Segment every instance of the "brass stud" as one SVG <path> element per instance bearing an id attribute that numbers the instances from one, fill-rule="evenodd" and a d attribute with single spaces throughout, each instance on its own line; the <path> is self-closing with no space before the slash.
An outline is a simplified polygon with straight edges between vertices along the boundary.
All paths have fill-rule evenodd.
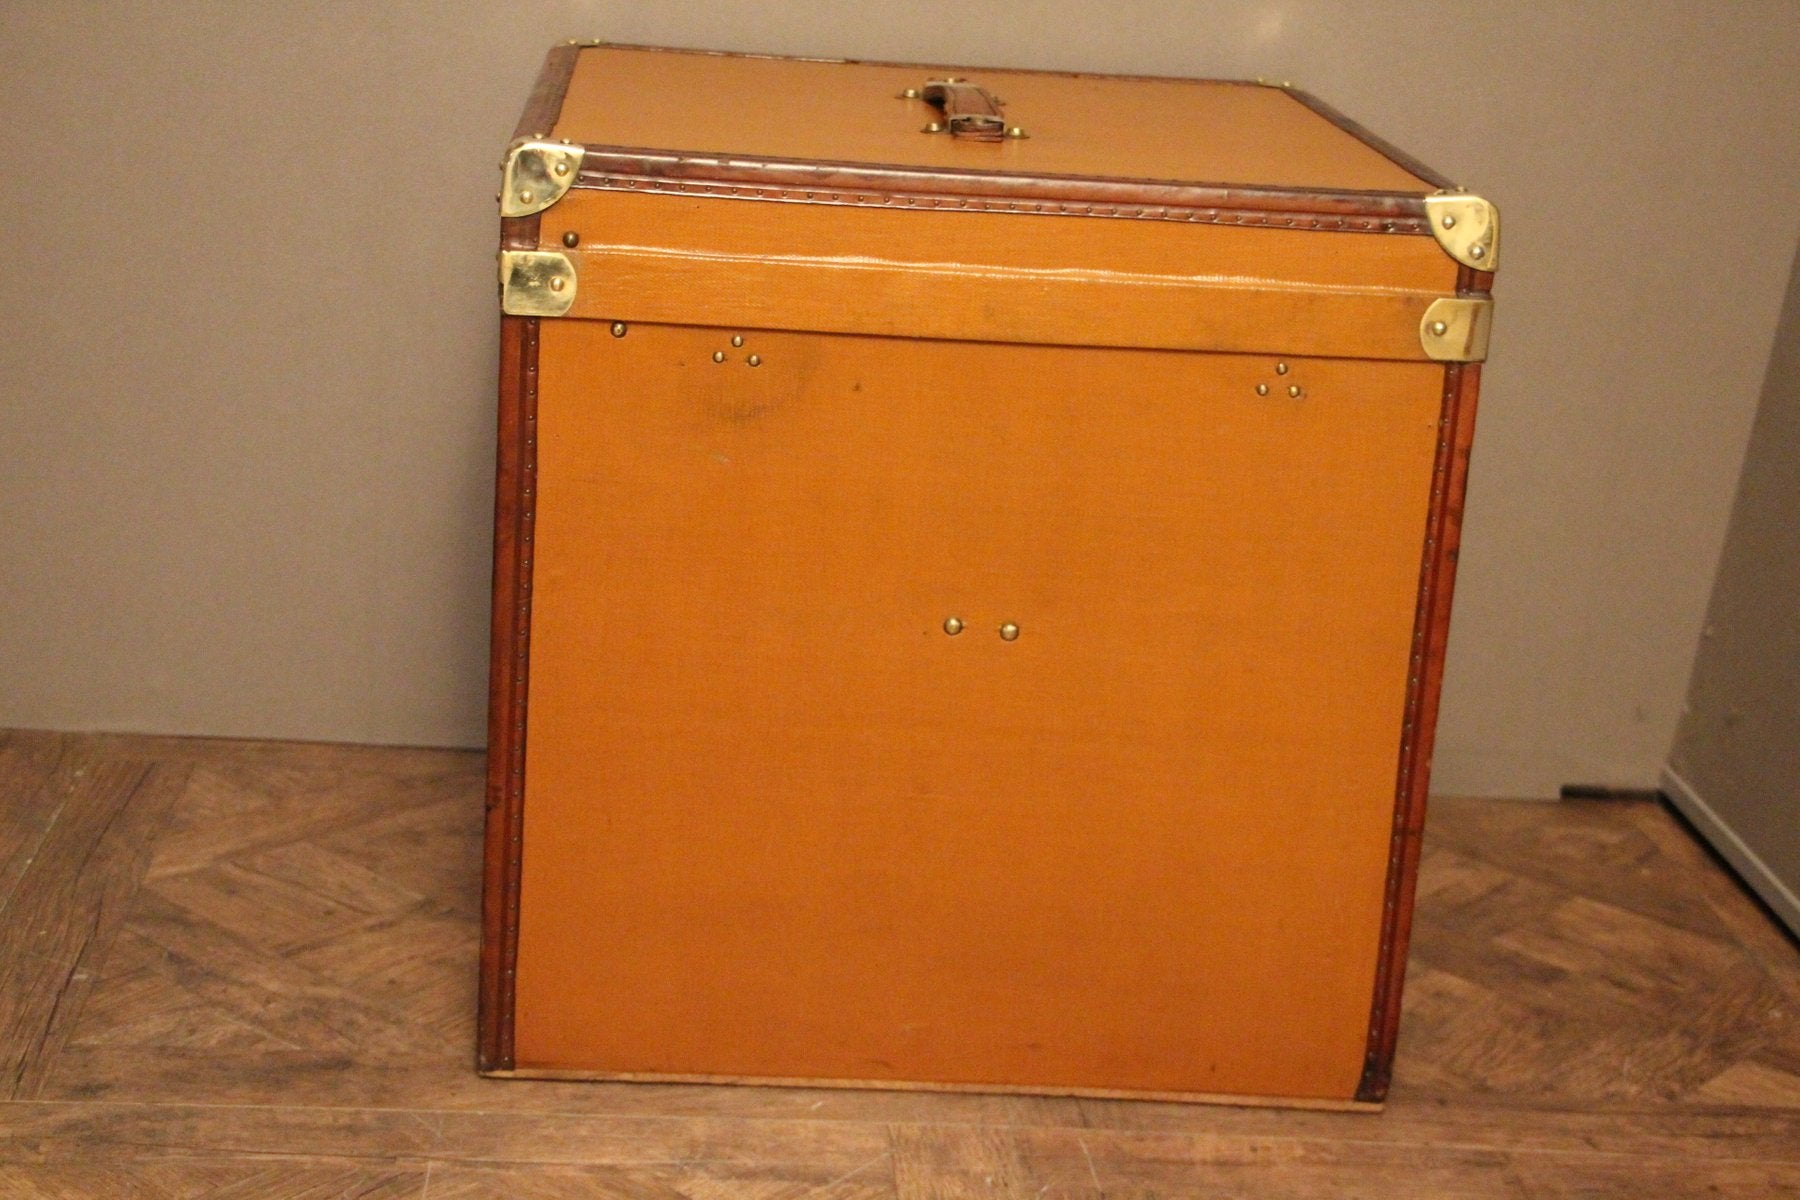
<path id="1" fill-rule="evenodd" d="M 1278 362 L 1276 366 L 1276 373 L 1280 375 L 1286 375 L 1289 371 L 1289 365 L 1284 362 Z"/>
<path id="2" fill-rule="evenodd" d="M 999 634 L 1002 640 L 1010 642 L 1016 640 L 1020 633 L 1019 625 L 1009 622 L 1002 625 L 999 630 Z"/>
<path id="3" fill-rule="evenodd" d="M 559 292 L 565 289 L 566 283 L 565 279 L 560 276 L 551 278 L 548 284 L 550 290 L 554 292 Z"/>
<path id="4" fill-rule="evenodd" d="M 715 363 L 723 363 L 727 357 L 723 350 L 713 352 L 712 359 Z"/>
<path id="5" fill-rule="evenodd" d="M 1471 258 L 1478 259 L 1484 258 L 1486 254 L 1486 247 L 1481 244 L 1476 244 L 1469 247 L 1468 252 Z"/>
<path id="6" fill-rule="evenodd" d="M 944 631 L 947 635 L 954 636 L 960 633 L 964 627 L 963 621 L 955 616 L 952 616 L 945 619 L 942 626 Z"/>
<path id="7" fill-rule="evenodd" d="M 910 87 L 905 89 L 900 93 L 899 98 L 910 99 L 919 99 L 921 94 L 919 89 Z"/>
<path id="8" fill-rule="evenodd" d="M 742 335 L 734 335 L 731 339 L 731 345 L 735 348 L 743 346 L 744 342 Z"/>
<path id="9" fill-rule="evenodd" d="M 1021 126 L 1012 126 L 1007 129 L 1006 137 L 1017 139 L 1022 139 L 1028 136 Z"/>
<path id="10" fill-rule="evenodd" d="M 576 247 L 579 243 L 580 239 L 578 232 L 572 230 L 564 233 L 561 240 L 565 247 L 572 248 Z"/>
<path id="11" fill-rule="evenodd" d="M 1260 396 L 1267 396 L 1270 390 L 1269 385 L 1265 383 L 1258 383 L 1255 388 L 1256 394 Z"/>
<path id="12" fill-rule="evenodd" d="M 927 133 L 937 133 L 942 132 L 943 128 L 942 124 L 938 122 L 931 122 L 924 126 L 921 131 Z"/>
<path id="13" fill-rule="evenodd" d="M 1292 385 L 1287 389 L 1288 395 L 1292 398 L 1299 398 L 1302 394 L 1302 389 L 1297 385 Z"/>
<path id="14" fill-rule="evenodd" d="M 1456 217 L 1452 214 L 1446 213 L 1441 219 L 1441 226 L 1446 230 L 1455 228 L 1457 222 Z"/>
<path id="15" fill-rule="evenodd" d="M 564 161 L 557 161 L 553 167 L 553 172 L 559 176 L 566 176 L 569 171 L 569 165 Z"/>
<path id="16" fill-rule="evenodd" d="M 626 323 L 622 322 L 613 322 L 610 328 L 611 335 L 616 338 L 621 338 L 626 335 L 628 327 Z"/>
<path id="17" fill-rule="evenodd" d="M 761 365 L 762 360 L 758 354 L 752 354 L 747 357 L 746 361 L 749 366 L 754 367 Z"/>
<path id="18" fill-rule="evenodd" d="M 1446 323 L 1442 321 L 1433 321 L 1430 326 L 1431 333 L 1435 336 L 1443 336 L 1447 333 L 1448 327 Z"/>
<path id="19" fill-rule="evenodd" d="M 518 199 L 521 204 L 529 204 L 533 202 L 534 198 L 534 193 L 528 189 L 518 191 Z"/>

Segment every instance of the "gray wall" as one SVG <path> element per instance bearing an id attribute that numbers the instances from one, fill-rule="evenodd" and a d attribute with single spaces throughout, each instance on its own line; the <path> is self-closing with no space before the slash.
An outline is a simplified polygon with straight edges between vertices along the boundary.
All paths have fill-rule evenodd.
<path id="1" fill-rule="evenodd" d="M 1794 928 L 1800 933 L 1800 263 L 1797 259 L 1751 439 L 1683 715 L 1669 759 L 1668 791 Z"/>
<path id="2" fill-rule="evenodd" d="M 471 745 L 482 738 L 495 303 L 491 279 L 496 161 L 546 45 L 567 36 L 835 55 L 1294 79 L 1502 206 L 1506 228 L 1495 351 L 1487 375 L 1435 778 L 1447 791 L 1544 794 L 1566 779 L 1649 783 L 1673 731 L 1800 220 L 1800 5 L 1769 3 L 1273 3 L 816 3 L 455 3 L 429 5 L 13 3 L 0 7 L 0 253 L 0 724 Z"/>

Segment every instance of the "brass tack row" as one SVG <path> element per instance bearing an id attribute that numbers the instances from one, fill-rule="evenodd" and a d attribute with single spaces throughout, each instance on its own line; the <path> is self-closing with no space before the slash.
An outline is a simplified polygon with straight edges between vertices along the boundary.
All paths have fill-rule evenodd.
<path id="1" fill-rule="evenodd" d="M 945 633 L 950 636 L 955 636 L 964 630 L 965 624 L 961 619 L 955 616 L 950 616 L 945 619 L 942 626 Z M 1016 623 L 1006 622 L 1000 626 L 998 632 L 1001 639 L 1010 642 L 1016 640 L 1020 634 L 1020 628 Z"/>

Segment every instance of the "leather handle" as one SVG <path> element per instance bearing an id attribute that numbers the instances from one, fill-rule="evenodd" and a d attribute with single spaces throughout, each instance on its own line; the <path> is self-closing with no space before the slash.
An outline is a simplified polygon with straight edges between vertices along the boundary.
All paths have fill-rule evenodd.
<path id="1" fill-rule="evenodd" d="M 924 101 L 942 110 L 944 117 L 943 124 L 953 136 L 982 141 L 999 141 L 1005 137 L 1007 127 L 1000 109 L 1000 101 L 988 91 L 964 79 L 948 78 L 928 81 L 919 93 Z"/>

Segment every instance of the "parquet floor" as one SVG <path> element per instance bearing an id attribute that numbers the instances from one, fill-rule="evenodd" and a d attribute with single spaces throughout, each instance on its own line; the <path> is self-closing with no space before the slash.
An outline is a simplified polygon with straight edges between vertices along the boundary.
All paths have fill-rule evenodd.
<path id="1" fill-rule="evenodd" d="M 1436 802 L 1429 827 L 1397 1079 L 1383 1116 L 978 1095 L 484 1081 L 471 1070 L 482 757 L 469 753 L 31 733 L 0 734 L 0 1197 L 812 1198 L 947 1197 L 1571 1197 L 1800 1196 L 1800 953 L 1663 809 L 1651 804 Z"/>

